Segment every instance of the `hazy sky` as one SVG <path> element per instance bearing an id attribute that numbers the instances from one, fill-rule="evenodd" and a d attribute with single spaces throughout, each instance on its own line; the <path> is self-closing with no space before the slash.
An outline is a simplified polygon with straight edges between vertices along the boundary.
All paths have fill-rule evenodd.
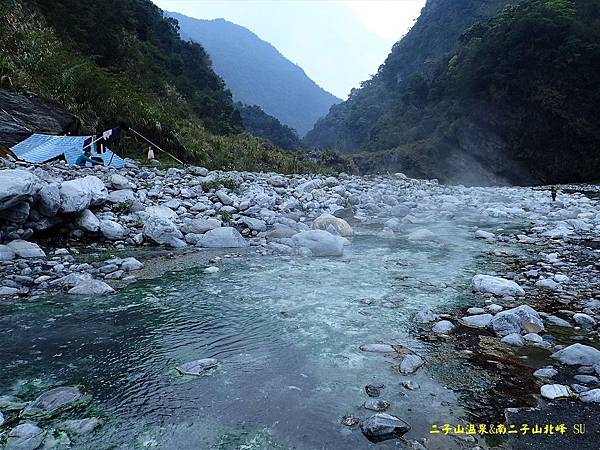
<path id="1" fill-rule="evenodd" d="M 163 10 L 175 11 L 193 17 L 203 19 L 223 18 L 250 29 L 262 39 L 272 44 L 286 57 L 303 68 L 307 74 L 321 86 L 344 100 L 352 87 L 358 87 L 360 82 L 369 78 L 383 62 L 394 44 L 409 30 L 426 0 L 152 0 Z"/>

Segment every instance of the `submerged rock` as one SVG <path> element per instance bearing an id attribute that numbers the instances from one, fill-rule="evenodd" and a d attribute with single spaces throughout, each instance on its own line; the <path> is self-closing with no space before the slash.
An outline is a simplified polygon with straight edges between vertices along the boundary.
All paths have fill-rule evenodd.
<path id="1" fill-rule="evenodd" d="M 360 350 L 365 352 L 384 353 L 391 353 L 395 352 L 395 350 L 393 346 L 389 344 L 385 344 L 375 343 L 373 344 L 365 344 L 360 346 L 359 348 Z"/>
<path id="2" fill-rule="evenodd" d="M 404 435 L 411 429 L 410 425 L 398 417 L 385 413 L 378 413 L 362 421 L 360 425 L 361 430 L 368 439 L 374 442 L 379 442 L 390 439 L 398 438 Z"/>
<path id="3" fill-rule="evenodd" d="M 48 391 L 39 396 L 35 401 L 24 409 L 23 416 L 28 417 L 50 417 L 64 411 L 78 406 L 90 400 L 91 396 L 85 394 L 81 387 L 76 387 L 68 386 L 55 388 Z"/>
<path id="4" fill-rule="evenodd" d="M 218 360 L 214 358 L 206 358 L 189 362 L 188 362 L 176 367 L 176 370 L 185 375 L 200 375 L 205 372 L 217 366 L 218 364 Z"/>
<path id="5" fill-rule="evenodd" d="M 499 296 L 524 296 L 525 294 L 524 289 L 514 282 L 514 281 L 492 276 L 479 274 L 481 275 L 475 275 L 472 280 L 472 287 L 475 292 L 490 293 Z"/>
<path id="6" fill-rule="evenodd" d="M 368 409 L 373 411 L 382 412 L 386 410 L 390 407 L 389 403 L 383 400 L 374 398 L 370 398 L 365 401 L 363 405 L 365 409 Z"/>
<path id="7" fill-rule="evenodd" d="M 431 322 L 436 321 L 439 317 L 434 311 L 429 308 L 425 308 L 417 313 L 414 318 L 415 321 L 419 323 L 427 323 Z"/>
<path id="8" fill-rule="evenodd" d="M 399 366 L 399 371 L 404 374 L 408 374 L 413 373 L 419 369 L 424 363 L 424 360 L 419 356 L 415 354 L 407 354 L 402 360 Z"/>
<path id="9" fill-rule="evenodd" d="M 60 423 L 58 427 L 60 429 L 66 431 L 70 433 L 79 435 L 88 434 L 100 425 L 100 419 L 93 417 L 91 418 L 82 419 L 76 420 L 66 420 Z"/>
<path id="10" fill-rule="evenodd" d="M 32 450 L 36 449 L 40 446 L 46 435 L 45 431 L 36 425 L 31 423 L 23 423 L 15 427 L 9 432 L 7 441 L 6 442 L 5 450 Z"/>
<path id="11" fill-rule="evenodd" d="M 320 230 L 310 230 L 308 231 L 303 231 L 294 235 L 292 239 L 296 247 L 309 250 L 311 255 L 316 257 L 331 256 L 342 256 L 344 252 L 344 246 L 348 241 L 344 238 L 332 234 L 326 231 Z"/>

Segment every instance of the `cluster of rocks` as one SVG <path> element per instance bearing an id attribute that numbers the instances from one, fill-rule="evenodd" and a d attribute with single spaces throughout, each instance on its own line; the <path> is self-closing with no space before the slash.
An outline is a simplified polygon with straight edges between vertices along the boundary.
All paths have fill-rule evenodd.
<path id="1" fill-rule="evenodd" d="M 83 419 L 69 419 L 59 420 L 61 414 L 75 410 L 88 404 L 92 397 L 79 386 L 65 386 L 52 389 L 43 393 L 31 402 L 26 402 L 13 395 L 0 395 L 0 422 L 0 426 L 11 424 L 4 436 L 0 435 L 0 440 L 4 441 L 4 450 L 27 450 L 61 448 L 70 447 L 72 437 L 82 436 L 91 432 L 102 424 L 96 416 Z M 43 428 L 39 423 L 50 419 L 54 420 L 52 428 Z"/>

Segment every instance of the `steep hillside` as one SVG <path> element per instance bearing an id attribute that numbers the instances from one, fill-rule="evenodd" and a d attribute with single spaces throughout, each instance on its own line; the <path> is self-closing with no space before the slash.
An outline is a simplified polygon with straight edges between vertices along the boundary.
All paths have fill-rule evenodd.
<path id="1" fill-rule="evenodd" d="M 600 3 L 596 0 L 528 0 L 509 5 L 491 19 L 479 21 L 461 33 L 457 47 L 425 70 L 415 72 L 398 84 L 395 94 L 369 126 L 367 136 L 359 145 L 361 153 L 353 156 L 353 162 L 365 171 L 400 170 L 414 176 L 437 177 L 443 181 L 473 184 L 494 183 L 529 184 L 595 180 L 600 172 L 600 93 L 597 88 L 600 82 L 600 74 L 595 68 L 600 65 Z M 401 72 L 399 62 L 390 57 L 376 79 L 379 89 L 388 89 L 393 80 L 390 74 Z M 358 118 L 365 103 L 350 104 Z M 341 121 L 338 130 L 348 123 Z M 337 125 L 332 117 L 326 118 Z"/>
<path id="2" fill-rule="evenodd" d="M 0 87 L 50 100 L 81 120 L 82 131 L 98 133 L 123 122 L 135 128 L 182 158 L 214 168 L 298 170 L 304 168 L 298 157 L 281 152 L 271 144 L 242 132 L 241 118 L 222 79 L 212 71 L 209 57 L 201 46 L 180 39 L 175 21 L 163 18 L 162 12 L 150 0 L 59 0 L 50 2 L 43 0 L 0 0 Z M 136 141 L 124 142 L 122 153 L 136 148 Z M 10 111 L 10 101 L 1 105 Z"/>
<path id="3" fill-rule="evenodd" d="M 457 47 L 459 37 L 464 30 L 482 18 L 491 17 L 511 0 L 428 0 L 416 23 L 403 39 L 395 44 L 385 62 L 374 77 L 362 83 L 361 88 L 353 90 L 348 100 L 331 108 L 329 114 L 317 122 L 314 128 L 305 137 L 306 145 L 319 148 L 333 148 L 347 152 L 356 151 L 369 142 L 371 130 L 377 125 L 379 119 L 399 103 L 412 75 L 418 73 L 427 78 L 431 77 L 439 60 Z"/>
<path id="4" fill-rule="evenodd" d="M 212 20 L 200 20 L 169 12 L 169 16 L 174 18 L 179 22 L 180 32 L 183 37 L 201 44 L 208 52 L 213 62 L 215 71 L 224 79 L 233 94 L 234 100 L 251 105 L 258 105 L 268 114 L 273 116 L 303 135 L 310 130 L 317 120 L 328 112 L 329 108 L 340 100 L 320 87 L 306 75 L 302 69 L 288 60 L 272 45 L 262 40 L 248 29 L 222 19 Z"/>
<path id="5" fill-rule="evenodd" d="M 237 102 L 236 107 L 240 114 L 244 128 L 252 135 L 268 140 L 279 147 L 291 150 L 297 150 L 302 149 L 303 145 L 295 130 L 283 124 L 276 118 L 267 114 L 258 105 L 245 105 Z"/>

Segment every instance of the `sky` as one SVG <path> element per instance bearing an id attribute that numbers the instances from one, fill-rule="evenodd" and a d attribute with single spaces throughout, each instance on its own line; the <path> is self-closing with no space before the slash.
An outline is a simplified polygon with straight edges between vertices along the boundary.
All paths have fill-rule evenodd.
<path id="1" fill-rule="evenodd" d="M 361 81 L 369 79 L 384 61 L 393 46 L 412 26 L 426 0 L 152 0 L 163 10 L 175 11 L 191 17 L 202 19 L 222 18 L 248 28 L 262 39 L 274 45 L 286 58 L 302 67 L 309 77 L 322 87 L 342 99 L 346 99 L 352 88 L 359 87 Z"/>

